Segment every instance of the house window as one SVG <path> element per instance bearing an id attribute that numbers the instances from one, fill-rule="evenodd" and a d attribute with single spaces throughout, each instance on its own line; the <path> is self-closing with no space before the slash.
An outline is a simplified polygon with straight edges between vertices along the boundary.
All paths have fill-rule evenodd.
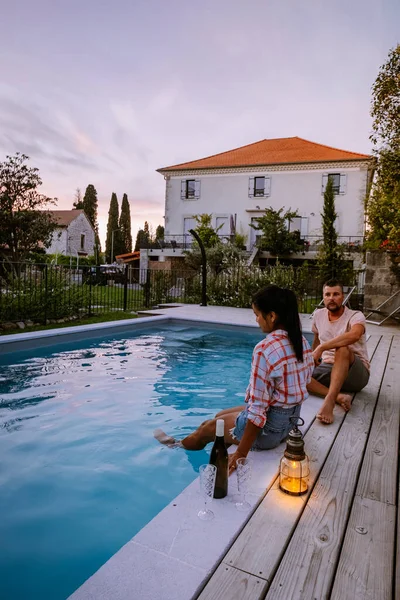
<path id="1" fill-rule="evenodd" d="M 333 190 L 334 194 L 339 194 L 340 192 L 340 173 L 334 173 L 328 175 L 328 181 L 330 181 L 332 182 Z"/>
<path id="2" fill-rule="evenodd" d="M 346 193 L 347 175 L 342 173 L 331 173 L 322 175 L 322 195 L 325 191 L 328 181 L 331 181 L 333 186 L 333 191 L 335 195 L 342 195 Z"/>
<path id="3" fill-rule="evenodd" d="M 186 200 L 198 199 L 200 196 L 200 180 L 191 179 L 181 180 L 181 199 Z"/>
<path id="4" fill-rule="evenodd" d="M 85 248 L 85 234 L 81 234 L 80 247 L 81 250 L 84 250 Z"/>
<path id="5" fill-rule="evenodd" d="M 265 177 L 255 177 L 254 180 L 254 196 L 264 196 L 265 188 Z"/>
<path id="6" fill-rule="evenodd" d="M 186 198 L 194 198 L 195 196 L 195 180 L 186 180 L 186 195 L 185 193 Z"/>
<path id="7" fill-rule="evenodd" d="M 271 178 L 264 176 L 249 177 L 249 184 L 248 193 L 249 197 L 266 197 L 270 195 Z"/>

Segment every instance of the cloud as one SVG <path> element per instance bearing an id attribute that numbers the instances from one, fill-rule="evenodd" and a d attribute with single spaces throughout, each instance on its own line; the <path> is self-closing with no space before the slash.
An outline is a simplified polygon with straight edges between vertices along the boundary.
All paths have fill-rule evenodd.
<path id="1" fill-rule="evenodd" d="M 6 154 L 12 154 L 17 151 L 24 152 L 34 159 L 38 159 L 48 161 L 53 164 L 78 166 L 96 170 L 98 167 L 92 157 L 94 145 L 84 133 L 65 115 L 58 114 L 45 106 L 33 101 L 29 104 L 20 99 L 2 94 L 0 89 L 0 149 Z"/>

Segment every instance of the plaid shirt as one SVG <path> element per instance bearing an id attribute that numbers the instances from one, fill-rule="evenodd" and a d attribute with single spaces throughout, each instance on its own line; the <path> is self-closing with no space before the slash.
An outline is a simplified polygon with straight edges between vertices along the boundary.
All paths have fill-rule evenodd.
<path id="1" fill-rule="evenodd" d="M 248 405 L 248 419 L 258 427 L 263 428 L 267 419 L 267 413 L 269 406 L 287 407 L 301 404 L 308 396 L 306 385 L 310 382 L 314 366 L 314 362 L 311 349 L 306 339 L 303 336 L 303 362 L 298 361 L 286 331 L 279 328 L 267 335 L 265 339 L 256 345 L 253 352 L 250 382 L 246 392 L 245 400 Z"/>

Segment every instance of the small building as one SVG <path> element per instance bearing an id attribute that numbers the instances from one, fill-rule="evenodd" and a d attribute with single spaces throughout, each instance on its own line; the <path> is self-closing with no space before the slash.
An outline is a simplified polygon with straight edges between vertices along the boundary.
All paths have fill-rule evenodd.
<path id="1" fill-rule="evenodd" d="M 49 211 L 52 216 L 57 223 L 57 227 L 53 233 L 51 244 L 46 250 L 46 254 L 62 254 L 68 256 L 86 256 L 94 254 L 95 240 L 95 231 L 84 211 L 80 209 L 75 209 L 71 210 L 59 210 Z"/>

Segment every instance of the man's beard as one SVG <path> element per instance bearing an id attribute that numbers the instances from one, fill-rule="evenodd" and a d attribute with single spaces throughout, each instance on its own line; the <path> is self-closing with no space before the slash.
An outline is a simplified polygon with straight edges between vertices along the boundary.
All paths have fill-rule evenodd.
<path id="1" fill-rule="evenodd" d="M 339 305 L 339 306 L 335 304 L 334 307 L 332 303 L 332 305 L 328 305 L 327 308 L 330 312 L 334 313 L 339 311 L 342 307 L 342 305 Z"/>

